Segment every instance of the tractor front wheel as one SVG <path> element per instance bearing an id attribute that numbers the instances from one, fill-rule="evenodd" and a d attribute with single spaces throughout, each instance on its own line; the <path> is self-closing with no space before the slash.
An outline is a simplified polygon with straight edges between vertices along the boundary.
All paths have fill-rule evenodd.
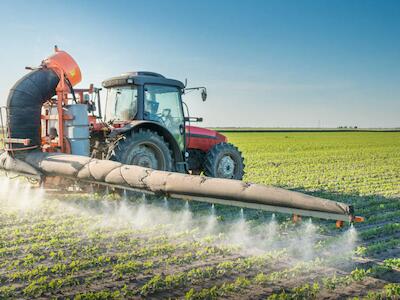
<path id="1" fill-rule="evenodd" d="M 223 178 L 232 179 L 242 180 L 244 173 L 244 160 L 238 148 L 233 145 L 229 143 L 219 143 L 210 149 L 206 154 L 205 162 L 204 167 L 204 172 L 206 176 L 211 177 Z"/>
<path id="2" fill-rule="evenodd" d="M 111 154 L 110 159 L 124 164 L 135 165 L 158 170 L 169 171 L 173 171 L 173 160 L 171 151 L 168 144 L 162 136 L 155 132 L 147 129 L 139 129 L 139 132 L 133 132 L 118 141 Z"/>

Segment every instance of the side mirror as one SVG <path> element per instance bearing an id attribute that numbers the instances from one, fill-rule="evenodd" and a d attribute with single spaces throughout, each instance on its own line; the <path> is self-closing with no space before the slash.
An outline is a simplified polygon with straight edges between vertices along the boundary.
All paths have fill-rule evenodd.
<path id="1" fill-rule="evenodd" d="M 201 90 L 201 97 L 203 102 L 206 101 L 207 97 L 207 91 L 206 87 L 196 87 L 186 88 L 186 86 L 183 90 L 183 94 L 184 93 L 187 91 L 191 91 L 195 90 L 197 91 Z"/>
<path id="2" fill-rule="evenodd" d="M 202 88 L 201 97 L 204 103 L 205 100 L 206 102 L 207 96 L 207 92 L 205 88 L 203 90 Z"/>

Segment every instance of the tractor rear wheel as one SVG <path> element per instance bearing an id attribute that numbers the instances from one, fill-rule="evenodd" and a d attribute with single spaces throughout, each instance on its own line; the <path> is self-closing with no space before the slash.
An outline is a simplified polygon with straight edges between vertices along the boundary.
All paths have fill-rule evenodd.
<path id="1" fill-rule="evenodd" d="M 139 129 L 139 131 L 131 133 L 118 141 L 110 156 L 110 159 L 124 164 L 135 165 L 158 170 L 173 171 L 173 163 L 172 152 L 169 147 L 169 145 L 162 136 L 155 132 L 147 129 Z"/>
<path id="2" fill-rule="evenodd" d="M 210 149 L 206 154 L 204 166 L 204 172 L 206 176 L 211 177 L 223 178 L 232 179 L 242 180 L 244 173 L 244 160 L 241 153 L 238 148 L 233 145 L 229 143 L 219 143 Z"/>

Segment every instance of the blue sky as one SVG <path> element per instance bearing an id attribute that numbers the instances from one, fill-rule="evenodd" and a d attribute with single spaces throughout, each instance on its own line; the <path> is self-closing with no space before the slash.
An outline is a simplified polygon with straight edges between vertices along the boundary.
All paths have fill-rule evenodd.
<path id="1" fill-rule="evenodd" d="M 319 124 L 324 127 L 347 125 L 365 127 L 400 127 L 400 1 L 168 1 L 45 1 L 0 1 L 0 89 L 1 105 L 5 104 L 9 88 L 25 73 L 24 67 L 38 65 L 43 58 L 51 54 L 55 44 L 72 54 L 80 66 L 84 77 L 81 87 L 92 82 L 99 86 L 103 79 L 131 70 L 150 70 L 181 80 L 188 79 L 189 86 L 206 85 L 210 95 L 204 104 L 197 95 L 185 98 L 191 109 L 191 115 L 204 117 L 206 126 L 315 127 Z"/>

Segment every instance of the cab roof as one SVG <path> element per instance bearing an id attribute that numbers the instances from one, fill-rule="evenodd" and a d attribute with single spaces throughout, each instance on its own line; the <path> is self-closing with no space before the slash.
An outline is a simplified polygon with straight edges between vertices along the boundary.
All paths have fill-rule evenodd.
<path id="1" fill-rule="evenodd" d="M 140 71 L 136 72 L 131 72 L 125 73 L 119 76 L 114 77 L 107 79 L 102 82 L 103 87 L 108 88 L 116 86 L 124 86 L 133 84 L 137 85 L 152 84 L 158 84 L 162 85 L 175 86 L 182 89 L 184 88 L 184 84 L 180 81 L 172 79 L 167 78 L 160 74 L 152 72 L 144 71 Z"/>

